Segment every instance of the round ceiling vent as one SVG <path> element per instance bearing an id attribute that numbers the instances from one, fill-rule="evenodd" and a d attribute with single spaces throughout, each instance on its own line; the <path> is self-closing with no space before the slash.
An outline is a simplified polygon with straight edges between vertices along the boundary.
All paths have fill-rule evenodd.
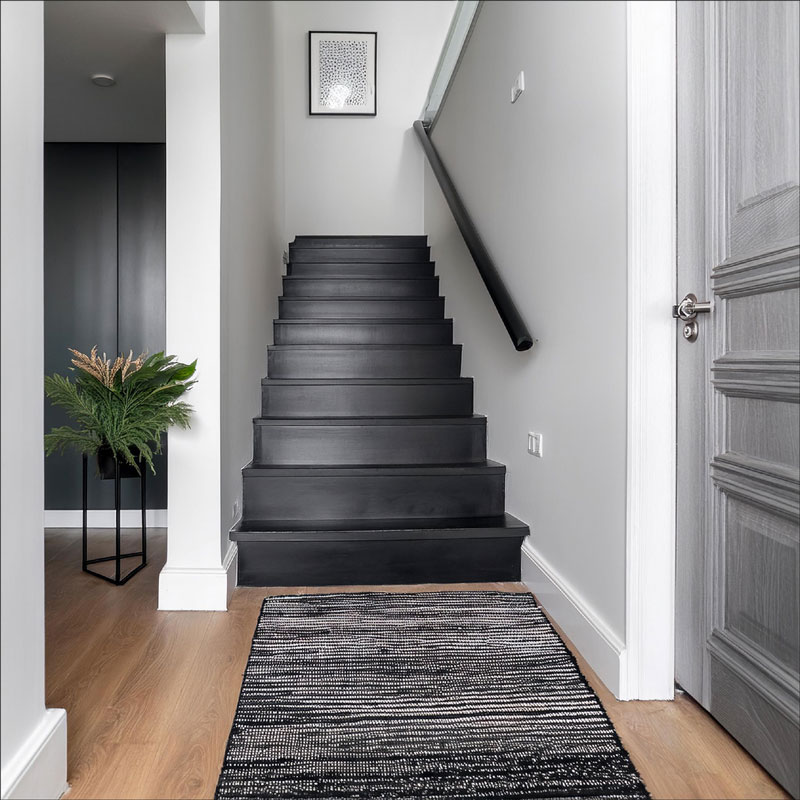
<path id="1" fill-rule="evenodd" d="M 106 74 L 96 74 L 91 76 L 91 81 L 96 85 L 102 87 L 110 87 L 116 84 L 116 80 L 113 76 Z"/>

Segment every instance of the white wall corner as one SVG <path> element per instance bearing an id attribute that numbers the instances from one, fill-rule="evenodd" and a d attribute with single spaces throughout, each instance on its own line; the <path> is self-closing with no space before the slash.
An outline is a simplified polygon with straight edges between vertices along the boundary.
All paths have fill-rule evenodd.
<path id="1" fill-rule="evenodd" d="M 17 752 L 4 767 L 2 773 L 2 792 L 0 796 L 5 800 L 47 800 L 59 798 L 69 787 L 66 780 L 67 772 L 67 717 L 65 709 L 49 709 L 45 711 L 41 722 L 24 742 Z"/>
<path id="2" fill-rule="evenodd" d="M 626 684 L 626 660 L 625 645 L 601 619 L 573 587 L 536 551 L 528 536 L 522 544 L 522 581 L 534 594 L 541 605 L 555 621 L 607 687 L 616 697 L 620 697 L 621 688 Z"/>
<path id="3" fill-rule="evenodd" d="M 628 366 L 626 597 L 627 679 L 619 691 L 622 699 L 673 699 L 674 693 L 675 443 L 676 408 L 675 403 L 676 340 L 675 323 L 669 312 L 676 293 L 676 178 L 675 25 L 676 5 L 674 0 L 629 0 L 627 7 L 628 178 Z"/>
<path id="4" fill-rule="evenodd" d="M 164 611 L 227 611 L 229 600 L 236 586 L 238 573 L 237 546 L 235 542 L 231 542 L 220 567 L 173 567 L 168 563 L 163 567 L 159 577 L 159 595 L 158 609 Z"/>
<path id="5" fill-rule="evenodd" d="M 195 31 L 186 31 L 201 33 L 205 32 L 205 0 L 186 0 L 186 3 L 196 21 L 199 30 Z"/>

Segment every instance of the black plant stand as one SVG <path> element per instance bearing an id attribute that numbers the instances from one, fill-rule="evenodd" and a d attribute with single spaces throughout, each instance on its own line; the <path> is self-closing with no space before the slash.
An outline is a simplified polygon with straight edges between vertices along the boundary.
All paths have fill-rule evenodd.
<path id="1" fill-rule="evenodd" d="M 88 559 L 88 535 L 87 531 L 88 503 L 88 459 L 85 453 L 82 458 L 83 480 L 82 492 L 83 498 L 82 513 L 82 567 L 84 571 L 118 586 L 124 584 L 147 564 L 146 551 L 146 468 L 144 463 L 140 463 L 141 505 L 141 551 L 132 553 L 121 553 L 121 483 L 120 464 L 115 459 L 115 512 L 116 544 L 115 555 L 98 558 Z M 116 561 L 114 577 L 109 577 L 89 568 L 89 565 L 110 561 Z M 121 563 L 124 558 L 141 558 L 141 563 L 121 578 Z"/>

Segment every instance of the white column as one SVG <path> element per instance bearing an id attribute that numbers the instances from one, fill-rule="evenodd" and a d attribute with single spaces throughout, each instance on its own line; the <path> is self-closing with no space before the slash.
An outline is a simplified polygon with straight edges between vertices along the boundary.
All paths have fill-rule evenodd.
<path id="1" fill-rule="evenodd" d="M 166 43 L 167 242 L 166 247 L 166 350 L 184 361 L 198 358 L 197 384 L 187 397 L 195 409 L 190 431 L 170 431 L 168 462 L 168 558 L 159 580 L 159 608 L 163 610 L 225 610 L 235 583 L 235 547 L 220 552 L 221 499 L 221 431 L 220 224 L 221 195 L 219 2 L 206 2 L 204 34 L 167 34 Z"/>
<path id="2" fill-rule="evenodd" d="M 43 420 L 43 2 L 2 2 L 0 15 L 2 98 L 0 144 L 1 209 L 2 229 L 0 233 L 2 352 L 0 356 L 0 423 L 2 487 L 0 502 L 2 643 L 0 647 L 0 703 L 2 707 L 0 730 L 1 797 L 6 798 L 57 798 L 67 789 L 66 712 L 62 709 L 45 709 L 44 572 L 43 522 L 44 495 Z"/>

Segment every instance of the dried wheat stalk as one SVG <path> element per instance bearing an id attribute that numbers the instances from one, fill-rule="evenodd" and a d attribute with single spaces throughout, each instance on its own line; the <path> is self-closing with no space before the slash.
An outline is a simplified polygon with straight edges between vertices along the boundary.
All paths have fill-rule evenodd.
<path id="1" fill-rule="evenodd" d="M 70 362 L 83 371 L 91 375 L 109 388 L 113 388 L 115 377 L 121 371 L 121 378 L 122 382 L 141 367 L 145 359 L 145 353 L 141 353 L 138 357 L 134 359 L 132 349 L 126 359 L 119 355 L 113 362 L 103 353 L 102 359 L 97 352 L 97 346 L 93 346 L 89 356 L 77 350 L 68 348 L 75 357 Z"/>

